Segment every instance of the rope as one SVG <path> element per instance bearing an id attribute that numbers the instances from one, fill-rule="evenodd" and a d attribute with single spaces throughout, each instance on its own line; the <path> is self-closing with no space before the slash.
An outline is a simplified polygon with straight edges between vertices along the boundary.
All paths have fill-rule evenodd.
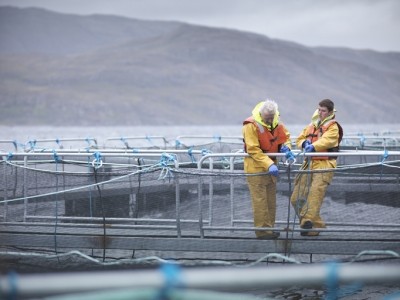
<path id="1" fill-rule="evenodd" d="M 386 149 L 385 148 L 383 155 L 382 154 L 382 159 L 381 163 L 383 163 L 389 156 L 388 150 Z"/>
<path id="2" fill-rule="evenodd" d="M 99 169 L 101 166 L 102 168 L 103 162 L 101 158 L 101 153 L 96 151 L 96 152 L 93 153 L 94 159 L 92 162 L 92 165 L 94 169 Z"/>
<path id="3" fill-rule="evenodd" d="M 47 254 L 31 252 L 26 253 L 9 251 L 5 252 L 0 251 L 0 256 L 35 257 L 40 257 L 46 259 L 62 258 L 64 257 L 77 256 L 101 266 L 111 266 L 131 264 L 146 263 L 146 264 L 151 261 L 155 261 L 161 263 L 171 263 L 179 265 L 191 265 L 191 262 L 187 260 L 183 262 L 166 260 L 157 256 L 150 256 L 132 259 L 118 259 L 114 261 L 100 261 L 77 250 L 73 250 L 65 253 L 53 254 Z M 264 261 L 265 259 L 272 258 L 276 258 L 291 262 L 295 264 L 305 264 L 297 260 L 277 253 L 269 253 L 250 263 L 244 264 L 229 261 L 213 260 L 214 261 L 201 260 L 193 263 L 196 265 L 217 265 L 232 266 L 240 268 L 253 267 Z M 343 264 L 348 264 L 357 263 L 355 258 L 361 254 L 359 254 L 350 261 Z M 389 252 L 388 256 L 393 256 Z M 381 252 L 384 256 L 384 251 Z M 400 256 L 396 253 L 398 258 Z M 365 251 L 368 252 L 375 250 Z"/>
<path id="4" fill-rule="evenodd" d="M 8 283 L 10 287 L 10 291 L 8 297 L 9 300 L 17 300 L 18 292 L 18 276 L 16 272 L 12 271 L 10 271 L 7 276 L 8 280 Z"/>
<path id="5" fill-rule="evenodd" d="M 34 150 L 36 146 L 36 140 L 30 140 L 27 142 L 30 146 L 30 150 Z"/>
<path id="6" fill-rule="evenodd" d="M 196 161 L 193 154 L 193 149 L 190 147 L 188 150 L 188 154 L 191 159 L 191 162 L 193 163 L 197 162 Z"/>
<path id="7" fill-rule="evenodd" d="M 61 162 L 61 160 L 58 155 L 56 151 L 56 150 L 53 149 L 52 152 L 53 152 L 53 156 L 54 160 L 56 163 L 56 172 L 57 170 L 57 163 L 60 162 Z"/>
<path id="8" fill-rule="evenodd" d="M 326 300 L 337 300 L 338 298 L 338 285 L 339 287 L 338 280 L 339 282 L 337 268 L 338 268 L 337 264 L 334 262 L 330 262 L 332 263 L 327 264 L 328 269 L 326 286 L 327 285 L 327 292 Z"/>
<path id="9" fill-rule="evenodd" d="M 11 160 L 13 157 L 13 153 L 9 152 L 6 158 L 7 161 Z"/>
<path id="10" fill-rule="evenodd" d="M 171 168 L 169 167 L 169 163 L 174 162 L 176 161 L 176 157 L 177 156 L 166 153 L 162 153 L 159 165 L 162 167 L 161 172 L 158 178 L 158 180 L 168 178 L 169 180 L 174 177 L 173 173 L 171 172 Z"/>
<path id="11" fill-rule="evenodd" d="M 181 274 L 181 270 L 179 266 L 175 264 L 171 263 L 165 263 L 161 266 L 160 270 L 164 278 L 165 282 L 163 287 L 161 287 L 158 293 L 155 298 L 155 300 L 166 300 L 173 299 L 172 294 L 173 291 L 178 288 L 182 288 L 183 286 L 183 280 Z"/>
<path id="12" fill-rule="evenodd" d="M 133 172 L 114 178 L 97 183 L 85 185 L 78 187 L 55 192 L 41 194 L 4 200 L 0 200 L 0 203 L 13 202 L 19 201 L 27 199 L 32 199 L 64 193 L 76 191 L 93 187 L 97 187 L 98 185 L 103 184 L 109 183 L 125 179 L 135 175 L 139 173 L 143 173 L 154 172 L 161 168 L 162 174 L 160 174 L 161 179 L 167 176 L 173 177 L 172 169 L 168 167 L 168 163 L 165 161 L 175 161 L 176 157 L 168 154 L 163 157 L 160 162 L 137 171 Z M 36 171 L 36 169 L 28 168 L 24 168 Z M 7 164 L 14 165 L 8 162 L 7 161 Z M 55 172 L 59 174 L 61 172 Z M 55 173 L 53 172 L 47 172 L 50 173 Z M 176 170 L 173 171 L 176 172 Z"/>
<path id="13" fill-rule="evenodd" d="M 183 146 L 182 145 L 182 144 L 180 140 L 176 139 L 175 142 L 175 148 L 178 149 Z"/>
<path id="14" fill-rule="evenodd" d="M 206 149 L 201 149 L 201 152 L 202 156 L 205 156 L 212 153 L 210 150 Z"/>

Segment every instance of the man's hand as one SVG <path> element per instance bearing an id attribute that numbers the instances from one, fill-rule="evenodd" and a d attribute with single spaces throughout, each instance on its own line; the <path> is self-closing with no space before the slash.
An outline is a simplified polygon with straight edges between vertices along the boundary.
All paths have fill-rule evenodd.
<path id="1" fill-rule="evenodd" d="M 307 145 L 304 150 L 306 151 L 304 152 L 315 152 L 315 148 L 314 147 L 311 143 L 310 145 Z"/>
<path id="2" fill-rule="evenodd" d="M 281 153 L 285 153 L 286 155 L 285 154 L 286 159 L 291 160 L 295 160 L 295 156 L 294 155 L 288 146 L 285 145 L 284 144 L 280 150 Z"/>
<path id="3" fill-rule="evenodd" d="M 276 178 L 279 174 L 279 172 L 277 166 L 274 164 L 272 164 L 269 168 L 269 174 L 275 176 Z"/>
<path id="4" fill-rule="evenodd" d="M 305 140 L 302 144 L 302 148 L 304 149 L 308 146 L 312 144 L 311 143 L 309 140 Z"/>
<path id="5" fill-rule="evenodd" d="M 290 149 L 288 146 L 284 145 L 283 145 L 280 150 L 281 153 L 286 153 L 291 150 Z"/>

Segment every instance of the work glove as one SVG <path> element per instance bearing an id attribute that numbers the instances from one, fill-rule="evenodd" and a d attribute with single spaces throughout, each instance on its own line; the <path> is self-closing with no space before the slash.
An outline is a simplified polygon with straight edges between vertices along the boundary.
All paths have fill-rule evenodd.
<path id="1" fill-rule="evenodd" d="M 305 140 L 302 144 L 302 148 L 304 149 L 308 146 L 312 144 L 311 143 L 309 140 Z"/>
<path id="2" fill-rule="evenodd" d="M 306 151 L 304 152 L 315 152 L 315 148 L 314 147 L 312 144 L 310 144 L 306 146 L 304 150 Z"/>
<path id="3" fill-rule="evenodd" d="M 279 174 L 279 172 L 277 166 L 274 164 L 272 164 L 269 168 L 269 174 L 277 177 Z"/>
<path id="4" fill-rule="evenodd" d="M 285 145 L 284 144 L 280 150 L 281 153 L 285 153 L 286 159 L 289 159 L 294 160 L 295 156 L 294 155 L 288 146 Z"/>
<path id="5" fill-rule="evenodd" d="M 283 145 L 280 150 L 281 153 L 288 153 L 286 152 L 290 151 L 289 147 L 285 145 Z"/>

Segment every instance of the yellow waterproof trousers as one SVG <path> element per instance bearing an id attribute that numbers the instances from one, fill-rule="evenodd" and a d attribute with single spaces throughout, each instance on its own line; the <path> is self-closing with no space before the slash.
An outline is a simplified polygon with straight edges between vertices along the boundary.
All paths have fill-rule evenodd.
<path id="1" fill-rule="evenodd" d="M 258 175 L 256 176 L 247 176 L 247 180 L 252 202 L 253 215 L 255 227 L 274 227 L 275 223 L 276 213 L 276 177 L 269 175 Z M 260 237 L 272 233 L 272 231 L 256 231 L 255 233 L 257 237 Z"/>
<path id="2" fill-rule="evenodd" d="M 313 228 L 325 228 L 326 226 L 320 215 L 320 211 L 327 188 L 333 178 L 334 172 L 326 172 L 324 173 L 304 173 L 298 174 L 295 180 L 295 185 L 290 200 L 300 219 L 300 227 L 307 221 L 311 221 L 313 224 Z"/>

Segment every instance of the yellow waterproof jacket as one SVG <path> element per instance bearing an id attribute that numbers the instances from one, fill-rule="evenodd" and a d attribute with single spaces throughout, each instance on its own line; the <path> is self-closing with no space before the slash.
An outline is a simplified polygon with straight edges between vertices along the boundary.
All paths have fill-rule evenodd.
<path id="1" fill-rule="evenodd" d="M 242 132 L 247 152 L 249 156 L 244 158 L 244 171 L 247 173 L 257 173 L 268 172 L 269 167 L 276 162 L 276 158 L 270 158 L 261 148 L 260 144 L 257 125 L 251 123 L 245 123 L 242 128 Z M 254 109 L 252 115 L 256 122 L 257 122 L 263 126 L 265 130 L 272 130 L 261 119 L 259 113 L 259 109 L 261 102 Z M 280 124 L 283 126 L 284 131 L 286 135 L 286 141 L 281 145 L 286 145 L 291 148 L 290 136 L 289 132 L 283 124 L 278 122 L 278 116 L 274 123 L 274 128 Z"/>

